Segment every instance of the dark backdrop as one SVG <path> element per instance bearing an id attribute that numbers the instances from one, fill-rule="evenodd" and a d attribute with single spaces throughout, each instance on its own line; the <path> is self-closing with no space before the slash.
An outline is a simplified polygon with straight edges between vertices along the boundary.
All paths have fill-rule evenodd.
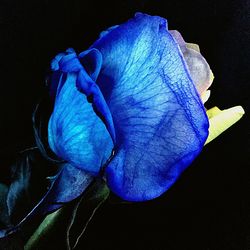
<path id="1" fill-rule="evenodd" d="M 173 187 L 163 196 L 146 204 L 123 205 L 108 203 L 98 211 L 81 242 L 79 249 L 154 249 L 179 250 L 250 249 L 249 202 L 250 173 L 249 126 L 249 82 L 250 4 L 249 0 L 219 1 L 181 1 L 177 0 L 169 1 L 141 1 L 137 0 L 106 2 L 76 0 L 48 1 L 50 0 L 34 1 L 0 0 L 0 7 L 0 117 L 0 157 L 5 157 L 34 144 L 32 131 L 31 114 L 37 101 L 45 90 L 44 81 L 50 61 L 55 55 L 69 47 L 73 47 L 79 52 L 86 49 L 97 37 L 100 31 L 108 27 L 125 21 L 139 11 L 168 18 L 169 29 L 178 29 L 187 41 L 199 43 L 203 54 L 209 63 L 216 77 L 211 88 L 212 95 L 206 106 L 210 108 L 215 105 L 225 108 L 240 104 L 246 109 L 246 115 L 242 120 L 206 147 L 198 158 Z M 51 248 L 61 249 L 59 245 Z"/>

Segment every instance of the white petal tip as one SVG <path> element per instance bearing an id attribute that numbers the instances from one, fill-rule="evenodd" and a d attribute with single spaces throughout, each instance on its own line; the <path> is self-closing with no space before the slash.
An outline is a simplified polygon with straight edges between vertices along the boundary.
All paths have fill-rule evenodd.
<path id="1" fill-rule="evenodd" d="M 207 102 L 207 101 L 209 98 L 211 94 L 211 92 L 212 91 L 208 90 L 204 92 L 203 92 L 201 96 L 201 99 L 203 103 Z"/>
<path id="2" fill-rule="evenodd" d="M 227 110 L 231 110 L 231 111 L 239 114 L 240 115 L 244 115 L 245 113 L 245 112 L 242 106 L 237 106 L 233 107 Z"/>

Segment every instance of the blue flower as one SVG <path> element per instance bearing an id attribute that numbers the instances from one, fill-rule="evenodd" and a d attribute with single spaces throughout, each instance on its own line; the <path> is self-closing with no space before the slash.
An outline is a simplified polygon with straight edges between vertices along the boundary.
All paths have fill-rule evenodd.
<path id="1" fill-rule="evenodd" d="M 51 115 L 48 127 L 48 138 L 51 149 L 61 158 L 71 164 L 71 172 L 74 177 L 74 169 L 84 171 L 87 175 L 98 176 L 104 175 L 111 190 L 123 199 L 131 201 L 143 201 L 156 198 L 170 188 L 180 175 L 191 163 L 201 151 L 208 135 L 208 121 L 204 107 L 192 80 L 179 45 L 167 28 L 167 21 L 160 17 L 137 13 L 135 17 L 120 25 L 112 27 L 107 31 L 102 33 L 99 39 L 87 50 L 78 55 L 74 50 L 70 49 L 58 55 L 52 62 L 51 95 L 54 99 L 54 109 Z"/>

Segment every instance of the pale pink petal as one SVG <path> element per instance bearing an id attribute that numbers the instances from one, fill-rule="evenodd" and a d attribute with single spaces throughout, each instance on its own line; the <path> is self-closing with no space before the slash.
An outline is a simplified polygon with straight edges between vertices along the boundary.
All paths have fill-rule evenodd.
<path id="1" fill-rule="evenodd" d="M 190 43 L 186 43 L 182 36 L 181 35 L 177 30 L 170 30 L 170 32 L 173 37 L 179 46 L 183 55 L 189 71 L 197 90 L 200 95 L 200 96 L 211 86 L 213 79 L 213 75 L 208 63 L 207 62 L 203 56 L 201 55 L 199 47 L 197 44 Z"/>

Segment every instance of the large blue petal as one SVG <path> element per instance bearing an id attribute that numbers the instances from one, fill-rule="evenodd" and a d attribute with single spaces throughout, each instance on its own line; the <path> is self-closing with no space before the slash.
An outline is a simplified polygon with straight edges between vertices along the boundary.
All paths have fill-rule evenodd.
<path id="1" fill-rule="evenodd" d="M 48 130 L 48 138 L 50 147 L 58 156 L 76 166 L 90 172 L 95 175 L 99 174 L 100 169 L 109 157 L 113 147 L 113 142 L 103 122 L 94 111 L 95 107 L 108 122 L 112 131 L 112 118 L 109 113 L 106 103 L 100 91 L 98 93 L 94 80 L 96 79 L 100 69 L 100 65 L 93 60 L 95 52 L 88 56 L 88 61 L 92 60 L 92 64 L 88 63 L 89 67 L 88 74 L 79 60 L 86 56 L 88 53 L 83 54 L 79 59 L 74 52 L 59 57 L 59 60 L 55 59 L 53 65 L 56 74 L 61 74 L 58 78 L 57 91 L 54 105 L 54 109 L 49 121 Z M 92 97 L 94 109 L 88 99 L 88 97 Z"/>
<path id="2" fill-rule="evenodd" d="M 148 200 L 157 197 L 167 190 L 176 180 L 184 169 L 188 166 L 199 153 L 203 146 L 208 134 L 208 122 L 206 114 L 185 64 L 180 49 L 167 29 L 167 24 L 165 19 L 159 17 L 137 14 L 134 18 L 114 29 L 94 43 L 92 47 L 99 49 L 103 56 L 103 66 L 97 81 L 111 111 L 116 132 L 115 156 L 106 168 L 106 173 L 109 186 L 116 194 L 127 200 L 136 201 Z"/>

